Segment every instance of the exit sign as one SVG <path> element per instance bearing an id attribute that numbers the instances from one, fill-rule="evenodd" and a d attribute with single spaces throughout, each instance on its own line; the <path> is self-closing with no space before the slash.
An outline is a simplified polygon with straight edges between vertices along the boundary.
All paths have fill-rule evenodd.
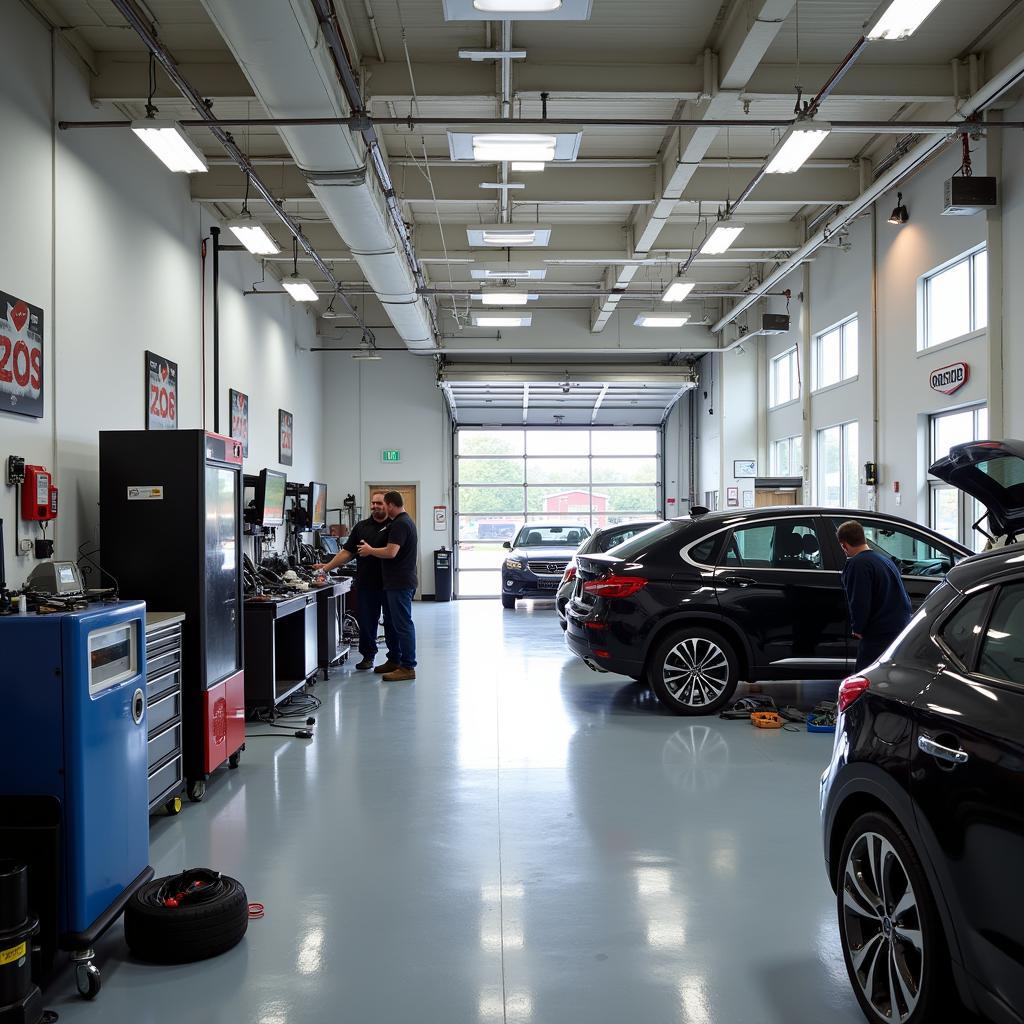
<path id="1" fill-rule="evenodd" d="M 384 449 L 381 453 L 382 462 L 401 462 L 401 452 L 397 449 Z"/>

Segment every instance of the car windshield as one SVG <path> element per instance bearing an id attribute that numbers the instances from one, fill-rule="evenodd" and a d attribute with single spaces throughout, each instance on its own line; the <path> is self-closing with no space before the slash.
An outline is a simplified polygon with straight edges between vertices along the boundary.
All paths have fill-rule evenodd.
<path id="1" fill-rule="evenodd" d="M 642 532 L 612 549 L 610 553 L 616 557 L 629 561 L 634 561 L 641 555 L 674 534 L 686 529 L 690 524 L 685 522 L 667 521 Z"/>
<path id="2" fill-rule="evenodd" d="M 513 546 L 517 548 L 526 547 L 565 546 L 574 548 L 590 536 L 590 530 L 582 525 L 554 525 L 532 524 L 522 529 L 516 539 Z"/>

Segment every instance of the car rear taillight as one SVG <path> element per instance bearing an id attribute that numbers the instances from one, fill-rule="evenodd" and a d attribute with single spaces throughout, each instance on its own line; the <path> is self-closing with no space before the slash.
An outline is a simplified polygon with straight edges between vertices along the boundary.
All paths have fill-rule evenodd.
<path id="1" fill-rule="evenodd" d="M 848 709 L 863 693 L 869 689 L 870 683 L 868 678 L 861 676 L 850 676 L 841 683 L 838 695 L 838 706 L 840 713 Z"/>
<path id="2" fill-rule="evenodd" d="M 572 580 L 576 577 L 576 567 L 571 565 L 566 568 L 561 581 L 563 584 Z"/>
<path id="3" fill-rule="evenodd" d="M 648 580 L 640 577 L 620 576 L 611 575 L 600 579 L 584 582 L 583 587 L 584 591 L 596 597 L 602 597 L 610 599 L 626 598 L 632 596 L 648 584 Z"/>

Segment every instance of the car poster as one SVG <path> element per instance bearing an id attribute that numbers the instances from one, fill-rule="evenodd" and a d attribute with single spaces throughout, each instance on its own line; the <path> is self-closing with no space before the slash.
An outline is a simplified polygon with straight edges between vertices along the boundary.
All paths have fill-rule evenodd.
<path id="1" fill-rule="evenodd" d="M 247 395 L 233 389 L 229 389 L 230 419 L 230 438 L 241 442 L 243 458 L 247 458 L 249 453 L 249 399 Z"/>
<path id="2" fill-rule="evenodd" d="M 145 425 L 147 430 L 166 429 L 178 429 L 178 368 L 176 363 L 153 352 L 145 351 L 146 379 L 146 412 Z"/>
<path id="3" fill-rule="evenodd" d="M 279 463 L 290 467 L 293 463 L 293 433 L 294 421 L 292 413 L 279 409 Z"/>
<path id="4" fill-rule="evenodd" d="M 0 410 L 40 419 L 44 415 L 43 309 L 0 290 Z"/>

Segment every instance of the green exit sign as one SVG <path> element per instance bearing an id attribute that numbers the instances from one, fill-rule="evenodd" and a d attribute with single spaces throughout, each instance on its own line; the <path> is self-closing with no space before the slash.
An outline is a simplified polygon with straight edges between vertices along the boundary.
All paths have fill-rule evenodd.
<path id="1" fill-rule="evenodd" d="M 401 452 L 397 449 L 384 449 L 381 453 L 382 462 L 401 462 Z"/>

